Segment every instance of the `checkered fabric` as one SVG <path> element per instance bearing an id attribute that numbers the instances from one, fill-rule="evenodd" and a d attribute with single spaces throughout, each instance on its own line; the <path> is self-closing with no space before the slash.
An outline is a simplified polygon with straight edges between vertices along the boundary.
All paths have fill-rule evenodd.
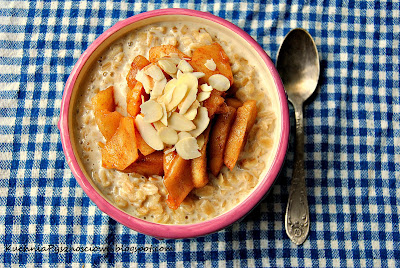
<path id="1" fill-rule="evenodd" d="M 400 267 L 400 122 L 399 71 L 400 9 L 399 2 L 375 1 L 282 1 L 274 0 L 270 3 L 247 1 L 167 1 L 79 1 L 0 1 L 0 261 L 4 267 L 123 267 L 147 266 L 152 267 L 192 266 L 197 267 L 279 267 L 283 266 L 298 267 Z M 81 53 L 104 31 L 120 20 L 145 11 L 168 7 L 178 7 L 207 11 L 234 23 L 250 34 L 274 60 L 285 35 L 292 29 L 298 27 L 307 29 L 314 38 L 320 54 L 321 70 L 319 92 L 305 108 L 305 163 L 311 222 L 309 239 L 301 246 L 294 246 L 286 235 L 283 222 L 293 163 L 294 136 L 292 130 L 286 162 L 270 194 L 242 221 L 217 233 L 196 239 L 160 241 L 128 229 L 105 215 L 89 199 L 76 182 L 65 160 L 57 127 L 64 84 Z M 293 112 L 291 107 L 291 128 L 294 129 Z"/>

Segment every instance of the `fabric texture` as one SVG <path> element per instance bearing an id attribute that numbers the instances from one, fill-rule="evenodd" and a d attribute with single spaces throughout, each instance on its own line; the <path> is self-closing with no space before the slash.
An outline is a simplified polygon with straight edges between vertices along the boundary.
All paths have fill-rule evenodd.
<path id="1" fill-rule="evenodd" d="M 394 267 L 400 264 L 400 121 L 399 73 L 400 7 L 398 1 L 275 1 L 269 2 L 236 1 L 231 2 L 201 1 L 96 1 L 1 1 L 0 6 L 0 261 L 4 267 L 141 267 L 146 264 L 150 267 L 192 266 L 197 267 L 312 267 Z M 64 85 L 74 65 L 83 51 L 103 32 L 118 21 L 145 11 L 169 7 L 178 7 L 206 11 L 232 22 L 247 32 L 261 45 L 274 61 L 283 38 L 291 29 L 299 27 L 307 29 L 314 38 L 320 55 L 321 72 L 318 92 L 305 107 L 305 170 L 311 221 L 310 234 L 304 245 L 296 246 L 287 237 L 284 227 L 284 215 L 292 171 L 294 151 L 294 113 L 290 105 L 291 132 L 286 161 L 269 195 L 243 220 L 221 231 L 201 238 L 180 240 L 159 240 L 140 234 L 121 225 L 99 210 L 78 185 L 65 160 L 57 127 Z"/>

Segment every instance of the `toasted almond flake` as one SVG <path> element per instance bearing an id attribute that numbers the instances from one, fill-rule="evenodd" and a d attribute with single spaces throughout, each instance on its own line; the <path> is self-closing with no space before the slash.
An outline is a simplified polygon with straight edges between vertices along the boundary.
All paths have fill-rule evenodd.
<path id="1" fill-rule="evenodd" d="M 174 151 L 175 151 L 176 147 L 174 146 L 164 151 L 164 154 L 168 154 Z"/>
<path id="2" fill-rule="evenodd" d="M 159 65 L 166 73 L 171 74 L 175 74 L 177 72 L 177 68 L 173 61 L 169 59 L 160 59 L 158 62 Z"/>
<path id="3" fill-rule="evenodd" d="M 210 117 L 209 119 L 208 114 L 207 108 L 203 107 L 199 107 L 198 110 L 197 116 L 196 117 L 193 121 L 196 127 L 194 130 L 190 131 L 190 134 L 194 137 L 196 137 L 200 135 L 207 127 L 210 121 Z"/>
<path id="4" fill-rule="evenodd" d="M 178 79 L 178 82 L 173 92 L 173 95 L 171 100 L 166 106 L 167 111 L 170 111 L 178 105 L 185 97 L 187 93 L 188 89 L 188 88 L 187 84 L 181 83 L 180 84 Z"/>
<path id="5" fill-rule="evenodd" d="M 176 143 L 175 147 L 178 154 L 180 156 L 184 159 L 187 160 L 193 159 L 198 157 L 201 156 L 196 139 L 192 137 L 188 138 L 186 138 L 181 140 Z"/>
<path id="6" fill-rule="evenodd" d="M 182 102 L 179 108 L 180 110 L 180 114 L 185 114 L 190 107 L 196 99 L 197 95 L 197 88 L 192 87 L 188 92 L 185 98 Z"/>
<path id="7" fill-rule="evenodd" d="M 198 110 L 198 106 L 199 108 L 200 104 L 198 100 L 196 100 L 187 111 L 184 115 L 187 119 L 192 120 L 196 117 Z"/>
<path id="8" fill-rule="evenodd" d="M 172 99 L 173 93 L 177 83 L 177 79 L 171 79 L 166 85 L 164 89 L 164 95 L 161 96 L 161 100 L 164 104 L 168 104 Z"/>
<path id="9" fill-rule="evenodd" d="M 151 92 L 152 88 L 152 82 L 151 77 L 145 74 L 143 70 L 141 70 L 137 72 L 135 79 L 140 82 L 142 83 L 146 93 L 149 94 Z"/>
<path id="10" fill-rule="evenodd" d="M 230 87 L 230 82 L 228 78 L 220 74 L 214 74 L 209 78 L 208 83 L 215 89 L 219 91 L 227 91 Z"/>
<path id="11" fill-rule="evenodd" d="M 145 142 L 151 147 L 156 150 L 163 150 L 164 148 L 164 144 L 161 139 L 160 139 L 156 130 L 151 124 L 144 121 L 143 117 L 140 114 L 136 116 L 135 121 L 138 130 Z"/>
<path id="12" fill-rule="evenodd" d="M 179 58 L 178 54 L 174 53 L 169 54 L 167 57 L 165 57 L 161 59 L 166 59 L 171 61 L 173 64 L 178 65 L 181 60 L 181 58 Z"/>
<path id="13" fill-rule="evenodd" d="M 147 76 L 148 75 L 154 79 L 154 81 L 158 81 L 164 79 L 162 78 L 166 78 L 165 77 L 162 71 L 159 66 L 152 64 L 154 65 L 152 65 L 144 70 L 144 72 Z"/>
<path id="14" fill-rule="evenodd" d="M 183 60 L 181 60 L 178 65 L 179 66 L 177 66 L 179 70 L 180 70 L 184 73 L 191 72 L 193 72 L 193 68 L 187 61 Z"/>
<path id="15" fill-rule="evenodd" d="M 162 118 L 163 114 L 162 106 L 157 102 L 153 100 L 148 100 L 140 105 L 141 111 L 141 112 L 144 116 L 144 120 L 148 123 L 151 123 L 159 120 Z"/>
<path id="16" fill-rule="evenodd" d="M 178 133 L 178 141 L 184 139 L 184 138 L 193 137 L 190 133 L 183 131 L 182 131 Z"/>
<path id="17" fill-rule="evenodd" d="M 197 97 L 197 99 L 200 103 L 201 102 L 209 98 L 211 94 L 211 92 L 200 92 Z"/>
<path id="18" fill-rule="evenodd" d="M 151 97 L 154 98 L 155 98 L 163 94 L 163 91 L 166 85 L 167 81 L 165 77 L 161 80 L 155 82 L 153 88 L 151 92 Z"/>
<path id="19" fill-rule="evenodd" d="M 195 129 L 196 127 L 194 123 L 186 118 L 182 115 L 175 112 L 173 112 L 169 118 L 168 121 L 168 126 L 176 130 L 177 131 L 190 131 Z"/>
<path id="20" fill-rule="evenodd" d="M 153 123 L 153 125 L 158 132 L 161 128 L 166 127 L 166 125 L 164 125 L 161 121 L 157 121 Z"/>
<path id="21" fill-rule="evenodd" d="M 158 132 L 158 134 L 161 140 L 165 143 L 169 145 L 173 145 L 178 142 L 178 136 L 177 132 L 173 129 L 169 127 L 162 127 Z"/>
<path id="22" fill-rule="evenodd" d="M 202 84 L 200 87 L 202 91 L 207 92 L 211 92 L 213 89 L 210 85 L 206 84 Z"/>
<path id="23" fill-rule="evenodd" d="M 216 65 L 213 59 L 209 59 L 209 61 L 208 59 L 204 65 L 210 70 L 213 71 L 217 70 L 216 69 Z"/>
<path id="24" fill-rule="evenodd" d="M 201 72 L 193 72 L 192 74 L 198 79 L 199 79 L 205 76 L 205 73 Z"/>
<path id="25" fill-rule="evenodd" d="M 180 70 L 178 70 L 177 73 L 177 77 L 179 80 L 179 77 L 184 73 Z"/>
<path id="26" fill-rule="evenodd" d="M 160 103 L 161 107 L 162 107 L 163 115 L 161 119 L 160 120 L 164 125 L 168 126 L 168 116 L 165 105 L 164 103 Z"/>
<path id="27" fill-rule="evenodd" d="M 200 134 L 197 138 L 197 142 L 199 149 L 202 149 L 205 143 L 205 138 L 203 134 Z"/>

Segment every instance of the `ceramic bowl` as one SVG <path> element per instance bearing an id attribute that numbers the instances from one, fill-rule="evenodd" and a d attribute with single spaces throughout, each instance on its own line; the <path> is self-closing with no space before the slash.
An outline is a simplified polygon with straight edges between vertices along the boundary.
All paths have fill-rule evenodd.
<path id="1" fill-rule="evenodd" d="M 77 62 L 68 79 L 64 90 L 61 108 L 59 126 L 63 148 L 69 166 L 74 176 L 87 195 L 98 207 L 102 211 L 120 223 L 138 232 L 155 237 L 168 239 L 189 238 L 206 235 L 222 229 L 241 219 L 258 204 L 271 188 L 283 164 L 287 148 L 289 132 L 289 120 L 287 100 L 281 80 L 271 60 L 258 43 L 245 32 L 233 24 L 223 19 L 208 13 L 184 9 L 164 9 L 146 12 L 126 19 L 117 23 L 96 39 L 82 55 Z M 260 78 L 269 90 L 269 95 L 276 108 L 278 117 L 276 121 L 277 134 L 270 163 L 259 182 L 251 194 L 235 207 L 229 211 L 213 219 L 198 223 L 183 225 L 172 225 L 152 223 L 129 215 L 112 204 L 106 199 L 94 184 L 81 163 L 75 148 L 72 127 L 72 109 L 76 99 L 78 89 L 90 66 L 109 45 L 129 32 L 137 28 L 151 24 L 170 20 L 199 23 L 229 37 L 229 41 L 242 48 L 242 50 L 261 74 Z"/>

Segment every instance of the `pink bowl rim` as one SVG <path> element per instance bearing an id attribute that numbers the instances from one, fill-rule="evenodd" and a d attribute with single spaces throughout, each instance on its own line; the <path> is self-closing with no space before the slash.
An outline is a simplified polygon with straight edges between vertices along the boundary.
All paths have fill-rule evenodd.
<path id="1" fill-rule="evenodd" d="M 289 117 L 288 106 L 285 92 L 279 75 L 273 63 L 267 54 L 255 40 L 244 31 L 235 25 L 221 18 L 206 12 L 177 8 L 169 8 L 145 12 L 128 18 L 117 23 L 98 37 L 81 56 L 75 65 L 66 83 L 61 104 L 60 113 L 60 119 L 58 125 L 60 130 L 61 140 L 67 162 L 75 178 L 84 191 L 89 197 L 98 207 L 102 211 L 120 223 L 140 233 L 152 236 L 157 238 L 174 239 L 192 238 L 209 234 L 220 230 L 230 225 L 244 217 L 261 201 L 273 184 L 279 173 L 284 161 L 288 144 L 289 132 Z M 231 30 L 245 40 L 253 47 L 264 62 L 271 73 L 278 92 L 279 103 L 281 107 L 282 114 L 281 125 L 282 130 L 278 146 L 278 149 L 269 171 L 250 196 L 249 196 L 233 209 L 217 217 L 203 222 L 185 225 L 167 225 L 154 223 L 139 219 L 132 216 L 115 207 L 99 194 L 82 172 L 73 151 L 69 134 L 68 123 L 69 106 L 74 84 L 82 68 L 90 56 L 107 38 L 123 28 L 138 21 L 158 16 L 163 16 L 166 15 L 176 15 L 193 16 L 215 22 Z"/>

